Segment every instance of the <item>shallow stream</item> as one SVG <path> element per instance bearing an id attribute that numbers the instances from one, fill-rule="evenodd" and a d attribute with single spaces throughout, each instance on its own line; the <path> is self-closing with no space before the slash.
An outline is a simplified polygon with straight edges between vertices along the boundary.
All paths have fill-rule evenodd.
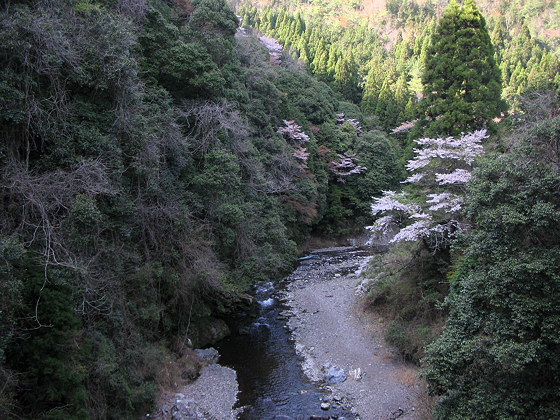
<path id="1" fill-rule="evenodd" d="M 257 285 L 254 290 L 254 295 L 260 305 L 258 319 L 240 319 L 233 327 L 234 334 L 221 342 L 216 346 L 221 354 L 220 363 L 236 369 L 240 389 L 238 407 L 245 407 L 238 420 L 265 420 L 352 419 L 356 418 L 351 412 L 333 403 L 328 411 L 321 410 L 321 402 L 329 401 L 330 395 L 319 386 L 310 382 L 303 373 L 288 330 L 286 326 L 286 319 L 282 312 L 287 308 L 282 301 L 282 291 L 293 275 L 306 276 L 306 267 L 324 266 L 326 270 L 339 273 L 343 275 L 358 268 L 354 258 L 369 252 L 359 248 L 345 247 L 319 250 L 301 259 L 298 267 L 291 276 L 279 282 L 265 282 Z"/>

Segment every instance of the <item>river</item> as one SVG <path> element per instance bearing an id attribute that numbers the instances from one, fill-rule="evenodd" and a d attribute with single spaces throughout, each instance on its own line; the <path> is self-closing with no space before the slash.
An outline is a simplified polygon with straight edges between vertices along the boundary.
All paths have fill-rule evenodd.
<path id="1" fill-rule="evenodd" d="M 356 419 L 345 402 L 332 395 L 321 384 L 311 383 L 302 371 L 301 360 L 296 353 L 293 340 L 287 326 L 286 315 L 289 310 L 285 301 L 286 289 L 293 277 L 304 278 L 310 272 L 316 272 L 318 267 L 323 267 L 330 272 L 340 275 L 357 270 L 364 257 L 369 251 L 361 248 L 346 247 L 342 248 L 331 248 L 315 251 L 300 260 L 297 268 L 292 275 L 278 282 L 264 282 L 257 285 L 254 290 L 254 295 L 260 305 L 257 319 L 239 319 L 232 328 L 238 332 L 219 343 L 217 347 L 221 355 L 220 363 L 236 369 L 240 389 L 238 406 L 245 407 L 238 420 L 343 419 Z M 329 410 L 323 410 L 328 402 Z"/>

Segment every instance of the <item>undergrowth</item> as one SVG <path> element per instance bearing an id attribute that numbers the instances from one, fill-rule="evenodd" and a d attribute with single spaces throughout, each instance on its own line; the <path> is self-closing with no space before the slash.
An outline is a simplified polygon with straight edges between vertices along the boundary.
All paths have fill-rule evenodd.
<path id="1" fill-rule="evenodd" d="M 406 360 L 419 364 L 424 354 L 424 347 L 438 336 L 441 331 L 445 318 L 445 312 L 442 308 L 443 301 L 448 293 L 447 275 L 449 268 L 449 254 L 444 252 L 433 255 L 421 242 L 413 243 L 408 242 L 393 245 L 386 252 L 373 257 L 364 276 L 373 279 L 366 293 L 366 303 L 369 310 L 381 315 L 385 325 L 385 340 L 396 348 Z"/>

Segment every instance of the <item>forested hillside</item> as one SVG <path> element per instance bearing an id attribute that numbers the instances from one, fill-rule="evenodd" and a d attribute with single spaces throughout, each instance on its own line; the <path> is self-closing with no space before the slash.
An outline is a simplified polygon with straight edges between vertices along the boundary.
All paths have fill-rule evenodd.
<path id="1" fill-rule="evenodd" d="M 438 19 L 448 1 L 363 1 L 351 2 L 339 1 L 312 1 L 303 3 L 286 1 L 264 2 L 254 1 L 235 1 L 244 24 L 256 28 L 291 48 L 292 53 L 306 64 L 315 76 L 329 84 L 342 98 L 360 104 L 364 113 L 375 115 L 384 129 L 393 129 L 403 122 L 417 119 L 424 111 L 420 99 L 426 94 L 422 80 L 426 56 L 430 54 L 431 40 Z M 517 96 L 536 91 L 556 89 L 560 86 L 558 47 L 560 40 L 560 6 L 555 2 L 520 1 L 516 2 L 483 1 L 476 3 L 485 18 L 495 51 L 494 58 L 499 66 L 503 88 L 503 97 L 513 109 L 518 109 Z"/>
<path id="2" fill-rule="evenodd" d="M 365 220 L 370 196 L 397 184 L 401 176 L 394 153 L 384 133 L 360 127 L 362 115 L 357 106 L 339 101 L 328 86 L 312 77 L 286 54 L 272 64 L 268 51 L 256 37 L 236 34 L 238 19 L 222 0 L 165 1 L 155 0 L 70 0 L 28 1 L 8 1 L 1 9 L 0 152 L 0 308 L 1 418 L 134 418 L 150 409 L 160 380 L 160 365 L 191 340 L 198 347 L 222 337 L 228 330 L 223 320 L 233 313 L 251 311 L 251 298 L 245 293 L 256 280 L 276 278 L 292 267 L 297 245 L 313 232 L 334 235 L 347 232 Z"/>
<path id="3" fill-rule="evenodd" d="M 244 23 L 280 40 L 318 78 L 328 84 L 340 98 L 359 104 L 364 115 L 397 138 L 394 142 L 409 174 L 401 191 L 387 191 L 372 204 L 374 238 L 392 237 L 390 252 L 373 258 L 368 286 L 361 286 L 371 308 L 386 319 L 386 338 L 407 358 L 423 366 L 429 391 L 435 398 L 434 417 L 439 419 L 488 418 L 554 418 L 559 416 L 557 401 L 560 394 L 558 371 L 560 278 L 558 274 L 559 256 L 560 186 L 558 161 L 560 64 L 558 52 L 560 11 L 556 2 L 464 2 L 371 1 L 339 2 L 236 2 Z"/>
<path id="4" fill-rule="evenodd" d="M 430 393 L 436 397 L 435 418 L 558 418 L 560 325 L 560 129 L 559 104 L 560 74 L 560 9 L 556 1 L 450 1 L 233 1 L 231 9 L 224 0 L 10 0 L 0 13 L 0 418 L 120 419 L 145 417 L 186 347 L 210 344 L 228 334 L 227 319 L 254 310 L 249 288 L 259 280 L 277 279 L 292 269 L 300 245 L 313 236 L 338 237 L 368 229 L 392 244 L 387 253 L 375 256 L 370 267 L 372 281 L 363 288 L 366 303 L 386 319 L 386 339 L 408 359 L 423 366 Z"/>

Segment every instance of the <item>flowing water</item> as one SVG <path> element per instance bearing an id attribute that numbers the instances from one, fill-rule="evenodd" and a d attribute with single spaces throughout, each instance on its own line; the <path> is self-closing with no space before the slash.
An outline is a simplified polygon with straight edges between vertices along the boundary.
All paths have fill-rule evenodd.
<path id="1" fill-rule="evenodd" d="M 282 312 L 286 308 L 281 299 L 281 291 L 290 277 L 280 282 L 265 282 L 256 286 L 254 294 L 259 303 L 259 316 L 255 319 L 240 319 L 231 330 L 241 332 L 224 339 L 217 347 L 221 354 L 220 363 L 236 369 L 240 389 L 238 406 L 245 407 L 238 420 L 341 419 L 355 419 L 352 414 L 341 407 L 333 407 L 324 412 L 320 406 L 322 401 L 328 400 L 328 394 L 318 386 L 310 382 L 304 375 Z M 365 252 L 357 248 L 337 248 L 317 251 L 299 261 L 298 275 L 305 275 L 305 266 L 323 264 L 331 269 L 336 268 L 343 271 L 357 268 L 352 265 L 352 258 Z"/>

